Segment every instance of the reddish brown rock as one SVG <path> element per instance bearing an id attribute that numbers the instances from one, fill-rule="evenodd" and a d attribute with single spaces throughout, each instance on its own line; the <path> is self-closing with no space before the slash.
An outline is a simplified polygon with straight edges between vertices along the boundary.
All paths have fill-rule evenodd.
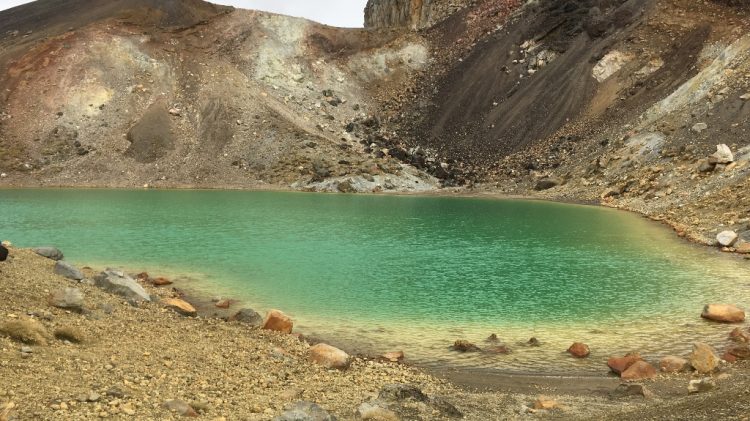
<path id="1" fill-rule="evenodd" d="M 480 351 L 480 348 L 467 340 L 460 339 L 455 341 L 452 347 L 453 350 L 461 352 L 471 352 Z"/>
<path id="2" fill-rule="evenodd" d="M 232 300 L 224 299 L 226 300 L 221 300 L 215 303 L 215 307 L 223 309 L 228 309 L 232 304 Z"/>
<path id="3" fill-rule="evenodd" d="M 393 352 L 388 352 L 380 356 L 380 360 L 382 361 L 396 363 L 400 363 L 404 360 L 405 356 L 403 351 L 397 351 Z"/>
<path id="4" fill-rule="evenodd" d="M 723 360 L 729 363 L 734 363 L 737 361 L 737 357 L 726 351 L 722 357 Z"/>
<path id="5" fill-rule="evenodd" d="M 197 315 L 197 311 L 192 305 L 185 301 L 177 298 L 168 298 L 161 301 L 164 307 L 171 309 L 181 314 L 186 316 L 193 317 Z"/>
<path id="6" fill-rule="evenodd" d="M 739 344 L 730 347 L 727 351 L 727 353 L 733 356 L 737 359 L 744 360 L 750 359 L 750 346 L 747 344 Z"/>
<path id="7" fill-rule="evenodd" d="M 709 304 L 704 307 L 701 317 L 709 320 L 726 323 L 737 323 L 745 321 L 745 312 L 741 309 L 733 305 L 727 304 Z"/>
<path id="8" fill-rule="evenodd" d="M 633 381 L 646 379 L 650 379 L 656 377 L 657 371 L 652 365 L 645 361 L 641 360 L 637 360 L 630 365 L 626 370 L 622 372 L 621 377 L 624 380 L 629 381 Z"/>
<path id="9" fill-rule="evenodd" d="M 314 363 L 321 365 L 327 368 L 331 368 L 343 370 L 349 366 L 351 360 L 349 355 L 345 352 L 332 346 L 321 343 L 311 347 L 309 350 L 309 360 Z"/>
<path id="10" fill-rule="evenodd" d="M 736 328 L 730 332 L 729 336 L 733 341 L 738 342 L 750 342 L 750 335 L 746 332 L 741 329 L 741 328 L 738 327 Z"/>
<path id="11" fill-rule="evenodd" d="M 585 344 L 579 342 L 575 342 L 568 348 L 567 352 L 573 356 L 577 358 L 585 358 L 589 356 L 590 352 L 589 347 Z"/>
<path id="12" fill-rule="evenodd" d="M 173 282 L 163 277 L 159 277 L 151 280 L 151 282 L 153 285 L 158 287 L 163 286 L 167 286 L 173 284 Z"/>
<path id="13" fill-rule="evenodd" d="M 674 356 L 666 356 L 660 360 L 660 368 L 662 372 L 671 373 L 680 372 L 684 371 L 689 367 L 689 363 L 686 359 Z"/>
<path id="14" fill-rule="evenodd" d="M 626 370 L 633 364 L 638 361 L 642 360 L 640 354 L 636 353 L 630 353 L 622 357 L 613 357 L 609 358 L 607 364 L 612 371 L 617 374 L 621 374 Z"/>
<path id="15" fill-rule="evenodd" d="M 262 329 L 276 331 L 288 334 L 292 332 L 293 328 L 293 322 L 290 317 L 278 310 L 270 310 L 266 317 L 262 326 Z"/>

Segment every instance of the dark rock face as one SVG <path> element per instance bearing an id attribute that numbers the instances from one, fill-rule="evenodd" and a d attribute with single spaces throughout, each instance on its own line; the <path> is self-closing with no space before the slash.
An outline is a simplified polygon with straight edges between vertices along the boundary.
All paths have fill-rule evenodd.
<path id="1" fill-rule="evenodd" d="M 8 253 L 8 249 L 1 245 L 0 246 L 0 261 L 4 261 L 7 259 Z"/>
<path id="2" fill-rule="evenodd" d="M 447 1 L 443 0 L 369 0 L 365 9 L 365 28 L 389 28 L 400 27 L 412 29 L 427 28 L 445 19 L 456 11 L 469 5 L 472 1 L 464 0 Z"/>
<path id="3" fill-rule="evenodd" d="M 167 109 L 167 104 L 163 101 L 159 101 L 150 106 L 140 120 L 131 128 L 127 134 L 127 138 L 131 143 L 130 147 L 126 151 L 125 155 L 133 158 L 137 161 L 143 163 L 149 163 L 165 156 L 167 152 L 173 148 L 174 142 L 173 136 L 171 132 L 171 117 Z"/>

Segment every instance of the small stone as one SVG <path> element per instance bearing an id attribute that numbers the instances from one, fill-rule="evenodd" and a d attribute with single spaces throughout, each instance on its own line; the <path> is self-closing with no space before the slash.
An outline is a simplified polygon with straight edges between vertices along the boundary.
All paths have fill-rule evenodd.
<path id="1" fill-rule="evenodd" d="M 699 373 L 703 374 L 707 374 L 715 371 L 719 363 L 719 358 L 711 346 L 698 342 L 693 344 L 693 350 L 689 358 L 691 366 Z"/>
<path id="2" fill-rule="evenodd" d="M 98 402 L 100 399 L 101 398 L 99 394 L 93 391 L 91 391 L 86 397 L 86 401 L 91 403 Z"/>
<path id="3" fill-rule="evenodd" d="M 644 386 L 644 385 L 636 383 L 621 383 L 611 394 L 617 397 L 637 396 L 641 396 L 648 399 L 653 397 L 653 393 Z"/>
<path id="4" fill-rule="evenodd" d="M 688 367 L 689 363 L 686 359 L 674 356 L 666 356 L 660 360 L 660 371 L 667 373 L 673 373 L 685 371 Z"/>
<path id="5" fill-rule="evenodd" d="M 728 230 L 720 232 L 718 235 L 717 233 L 716 239 L 719 245 L 726 247 L 731 247 L 736 243 L 739 238 L 738 234 L 733 231 Z"/>
<path id="6" fill-rule="evenodd" d="M 249 308 L 245 308 L 240 310 L 236 313 L 227 319 L 230 321 L 236 321 L 242 323 L 249 324 L 255 326 L 261 326 L 264 320 L 258 313 L 253 310 Z"/>
<path id="7" fill-rule="evenodd" d="M 380 356 L 380 360 L 395 363 L 400 363 L 404 360 L 405 356 L 403 351 L 396 351 L 392 352 L 388 352 Z"/>
<path id="8" fill-rule="evenodd" d="M 621 377 L 623 380 L 630 381 L 649 379 L 656 377 L 657 371 L 652 365 L 647 362 L 642 360 L 638 360 L 633 363 L 629 368 L 622 372 Z"/>
<path id="9" fill-rule="evenodd" d="M 170 108 L 168 112 L 169 112 L 170 115 L 179 117 L 180 115 L 181 117 L 181 110 L 177 108 Z"/>
<path id="10" fill-rule="evenodd" d="M 290 317 L 278 310 L 270 310 L 266 317 L 262 326 L 262 329 L 276 331 L 288 334 L 292 332 L 293 328 L 293 322 Z"/>
<path id="11" fill-rule="evenodd" d="M 705 123 L 700 122 L 693 125 L 691 129 L 693 132 L 700 133 L 708 128 L 708 125 Z"/>
<path id="12" fill-rule="evenodd" d="M 350 356 L 345 352 L 332 346 L 321 343 L 313 346 L 309 349 L 309 359 L 310 361 L 328 368 L 332 368 L 342 370 L 347 369 L 351 361 Z"/>
<path id="13" fill-rule="evenodd" d="M 732 340 L 736 342 L 750 342 L 750 334 L 749 334 L 741 329 L 743 328 L 737 327 L 730 332 L 729 337 Z"/>
<path id="14" fill-rule="evenodd" d="M 590 349 L 586 344 L 577 342 L 571 345 L 568 349 L 567 352 L 573 356 L 577 358 L 587 358 L 590 354 Z"/>
<path id="15" fill-rule="evenodd" d="M 702 379 L 690 380 L 688 387 L 688 393 L 692 394 L 695 393 L 700 393 L 709 391 L 715 388 L 716 386 L 715 382 L 710 378 L 704 378 Z"/>
<path id="16" fill-rule="evenodd" d="M 455 341 L 452 347 L 453 350 L 461 352 L 473 352 L 480 351 L 480 348 L 467 340 L 460 339 Z"/>
<path id="17" fill-rule="evenodd" d="M 537 347 L 541 346 L 541 344 L 539 340 L 535 337 L 531 337 L 527 342 L 527 346 L 528 345 L 532 347 Z"/>
<path id="18" fill-rule="evenodd" d="M 159 287 L 164 286 L 172 285 L 174 283 L 173 282 L 163 277 L 158 277 L 151 280 L 152 285 Z"/>
<path id="19" fill-rule="evenodd" d="M 215 307 L 222 309 L 227 309 L 231 306 L 232 302 L 232 301 L 228 299 L 223 299 L 225 300 L 221 300 L 215 303 Z"/>
<path id="20" fill-rule="evenodd" d="M 750 346 L 747 344 L 737 344 L 739 345 L 734 345 L 730 347 L 727 351 L 727 353 L 733 356 L 737 359 L 741 360 L 745 360 L 750 359 Z"/>
<path id="21" fill-rule="evenodd" d="M 712 155 L 710 160 L 717 164 L 728 164 L 734 162 L 734 157 L 732 152 L 730 148 L 725 144 L 718 144 L 717 147 L 717 151 Z"/>
<path id="22" fill-rule="evenodd" d="M 122 271 L 111 269 L 106 269 L 94 278 L 94 284 L 98 287 L 110 293 L 122 296 L 133 302 L 151 301 L 151 298 L 144 288 L 133 279 L 126 275 Z"/>
<path id="23" fill-rule="evenodd" d="M 190 417 L 199 417 L 198 413 L 187 403 L 183 401 L 179 400 L 169 400 L 164 402 L 162 406 L 171 412 L 175 413 L 181 416 Z"/>
<path id="24" fill-rule="evenodd" d="M 68 279 L 79 281 L 85 278 L 82 273 L 78 268 L 67 262 L 60 260 L 62 261 L 57 261 L 54 267 L 54 273 L 64 277 Z"/>
<path id="25" fill-rule="evenodd" d="M 745 312 L 741 309 L 733 305 L 727 304 L 709 304 L 704 307 L 701 317 L 709 320 L 726 323 L 737 323 L 745 321 Z"/>
<path id="26" fill-rule="evenodd" d="M 162 305 L 167 308 L 171 309 L 185 316 L 191 317 L 195 317 L 197 314 L 197 310 L 189 303 L 183 300 L 176 298 L 168 298 L 161 301 Z"/>
<path id="27" fill-rule="evenodd" d="M 557 401 L 547 397 L 543 396 L 539 396 L 535 402 L 534 401 L 533 408 L 536 410 L 549 410 L 560 409 L 561 405 Z"/>

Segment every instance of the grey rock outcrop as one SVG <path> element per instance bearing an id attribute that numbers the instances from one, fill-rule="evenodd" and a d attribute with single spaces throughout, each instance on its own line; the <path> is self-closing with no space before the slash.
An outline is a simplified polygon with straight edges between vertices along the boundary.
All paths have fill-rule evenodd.
<path id="1" fill-rule="evenodd" d="M 133 279 L 120 271 L 112 269 L 107 269 L 95 277 L 94 280 L 96 286 L 108 292 L 122 296 L 132 302 L 151 301 L 150 295 L 146 292 L 144 288 Z"/>
<path id="2" fill-rule="evenodd" d="M 57 261 L 62 260 L 64 257 L 63 253 L 58 249 L 54 247 L 40 247 L 36 248 L 31 249 L 39 255 Z"/>
<path id="3" fill-rule="evenodd" d="M 69 279 L 79 281 L 84 279 L 83 273 L 77 268 L 71 264 L 65 261 L 60 260 L 56 262 L 54 269 L 54 273 L 62 276 Z"/>

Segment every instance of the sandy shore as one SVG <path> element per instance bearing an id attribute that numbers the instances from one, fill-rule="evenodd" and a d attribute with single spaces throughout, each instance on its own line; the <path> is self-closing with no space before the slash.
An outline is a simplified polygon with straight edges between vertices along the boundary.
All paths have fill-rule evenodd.
<path id="1" fill-rule="evenodd" d="M 286 407 L 298 401 L 314 402 L 340 419 L 364 419 L 356 413 L 362 403 L 374 400 L 387 384 L 413 385 L 429 396 L 452 403 L 467 420 L 497 420 L 533 417 L 563 419 L 649 419 L 648 414 L 697 419 L 715 419 L 711 409 L 721 410 L 722 419 L 743 419 L 747 412 L 750 378 L 746 361 L 725 367 L 714 376 L 718 389 L 689 397 L 686 390 L 691 374 L 674 374 L 643 382 L 654 396 L 623 396 L 615 392 L 620 382 L 617 378 L 518 376 L 446 371 L 432 375 L 404 365 L 355 358 L 347 371 L 331 370 L 307 361 L 310 345 L 294 336 L 209 317 L 184 317 L 155 302 L 135 306 L 90 284 L 70 281 L 53 273 L 54 262 L 28 250 L 11 249 L 11 259 L 0 264 L 0 323 L 19 320 L 35 320 L 49 335 L 43 344 L 25 344 L 0 334 L 0 408 L 6 419 L 170 419 L 177 416 L 163 406 L 168 400 L 180 400 L 192 406 L 200 417 L 213 420 L 229 419 L 268 420 L 283 414 Z M 400 419 L 458 419 L 429 403 L 409 399 L 388 403 Z M 85 308 L 81 313 L 50 306 L 48 296 L 62 288 L 78 288 L 84 294 Z M 52 338 L 52 332 L 72 328 L 80 337 L 80 344 Z M 552 410 L 531 410 L 541 394 L 556 402 Z M 166 299 L 174 294 L 171 289 L 145 286 L 150 294 Z M 367 419 L 398 419 L 371 417 Z"/>

